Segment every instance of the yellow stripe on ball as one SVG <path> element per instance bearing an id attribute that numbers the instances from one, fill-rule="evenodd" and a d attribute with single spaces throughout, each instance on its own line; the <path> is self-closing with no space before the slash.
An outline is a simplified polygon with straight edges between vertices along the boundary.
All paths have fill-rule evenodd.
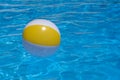
<path id="1" fill-rule="evenodd" d="M 23 32 L 23 36 L 24 40 L 25 40 L 34 44 L 36 44 L 46 46 L 56 46 L 60 44 L 60 34 L 54 29 L 48 26 L 42 25 L 30 25 L 26 27 Z"/>

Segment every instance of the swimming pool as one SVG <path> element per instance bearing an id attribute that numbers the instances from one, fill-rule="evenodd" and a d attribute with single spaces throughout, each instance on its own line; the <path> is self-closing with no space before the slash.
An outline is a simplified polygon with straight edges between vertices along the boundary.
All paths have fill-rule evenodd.
<path id="1" fill-rule="evenodd" d="M 53 0 L 55 1 L 49 0 L 10 0 L 12 1 L 6 0 L 0 0 L 0 80 L 120 80 L 120 24 L 120 0 Z M 60 47 L 57 51 L 55 55 L 47 58 L 41 58 L 33 56 L 26 52 L 23 47 L 22 42 L 22 33 L 23 29 L 28 22 L 36 18 L 45 19 L 51 20 L 57 25 L 60 30 L 62 39 Z"/>

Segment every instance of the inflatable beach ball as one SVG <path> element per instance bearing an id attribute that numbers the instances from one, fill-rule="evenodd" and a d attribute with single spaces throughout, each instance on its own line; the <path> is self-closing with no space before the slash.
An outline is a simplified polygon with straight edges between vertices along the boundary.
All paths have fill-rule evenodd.
<path id="1" fill-rule="evenodd" d="M 60 42 L 60 33 L 56 25 L 50 21 L 48 20 L 41 19 L 38 19 L 34 20 L 28 23 L 24 29 L 23 34 L 23 44 L 25 49 L 29 51 L 27 52 L 29 52 L 34 55 L 44 57 L 49 56 L 55 53 L 55 52 L 59 46 Z"/>

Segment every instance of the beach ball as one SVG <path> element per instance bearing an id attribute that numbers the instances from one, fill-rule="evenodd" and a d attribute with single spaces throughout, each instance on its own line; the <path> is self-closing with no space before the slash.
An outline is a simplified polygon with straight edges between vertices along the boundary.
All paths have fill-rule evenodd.
<path id="1" fill-rule="evenodd" d="M 36 19 L 32 21 L 27 24 L 23 31 L 23 44 L 25 49 L 30 53 L 37 56 L 44 57 L 49 56 L 55 53 L 55 52 L 59 46 L 60 42 L 60 32 L 56 25 L 52 22 L 48 20 L 42 19 Z"/>

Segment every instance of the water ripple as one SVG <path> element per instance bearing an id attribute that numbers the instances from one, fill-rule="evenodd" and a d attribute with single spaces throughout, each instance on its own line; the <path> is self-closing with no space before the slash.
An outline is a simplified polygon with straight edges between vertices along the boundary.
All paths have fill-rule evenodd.
<path id="1" fill-rule="evenodd" d="M 3 12 L 24 12 L 29 10 L 31 9 L 21 9 L 23 10 L 19 9 L 13 9 L 15 8 L 11 9 L 6 9 L 0 10 L 1 14 Z"/>

